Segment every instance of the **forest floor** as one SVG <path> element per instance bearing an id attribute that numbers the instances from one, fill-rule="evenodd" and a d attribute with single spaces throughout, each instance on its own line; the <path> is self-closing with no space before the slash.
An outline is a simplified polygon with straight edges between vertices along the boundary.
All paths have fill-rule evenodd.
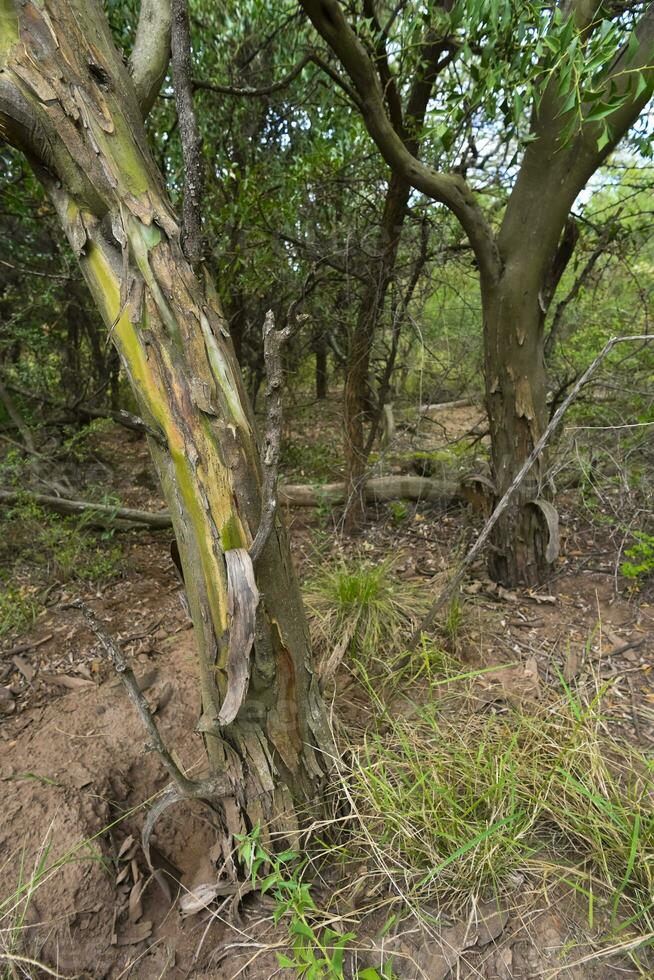
<path id="1" fill-rule="evenodd" d="M 17 572 L 21 594 L 39 596 L 39 609 L 29 630 L 0 638 L 0 861 L 2 865 L 0 928 L 10 976 L 46 976 L 26 959 L 48 964 L 52 975 L 98 978 L 263 978 L 301 975 L 278 966 L 277 952 L 288 952 L 288 930 L 273 924 L 273 900 L 254 894 L 184 918 L 148 877 L 139 844 L 145 805 L 166 783 L 158 758 L 143 751 L 143 732 L 115 674 L 78 612 L 62 607 L 76 596 L 84 598 L 121 644 L 149 699 L 164 737 L 190 772 L 202 764 L 202 745 L 196 734 L 197 700 L 192 633 L 179 597 L 180 586 L 169 554 L 170 532 L 137 531 L 117 534 L 121 553 L 118 573 L 92 586 L 70 580 L 44 589 L 32 580 L 29 564 Z M 536 593 L 497 589 L 479 564 L 469 574 L 455 624 L 440 632 L 442 644 L 475 679 L 475 711 L 496 713 L 546 703 L 551 691 L 601 689 L 603 724 L 613 736 L 651 755 L 654 738 L 654 607 L 651 592 L 629 590 L 619 572 L 612 526 L 597 520 L 573 488 L 558 498 L 565 535 L 562 554 L 547 585 Z M 610 907 L 554 868 L 550 874 L 517 874 L 496 903 L 474 893 L 439 909 L 440 927 L 409 916 L 385 938 L 398 978 L 626 977 L 654 976 L 642 947 L 635 958 L 627 954 L 629 932 L 610 932 Z M 370 507 L 367 526 L 356 540 L 338 534 L 338 512 L 295 508 L 287 514 L 296 564 L 302 583 L 333 560 L 357 558 L 376 565 L 393 556 L 393 575 L 432 596 L 482 521 L 460 507 L 445 511 L 421 503 Z M 346 976 L 364 975 L 374 964 L 375 934 L 391 912 L 411 911 L 387 882 L 362 899 L 356 888 L 376 859 L 373 852 L 353 860 L 349 876 L 326 865 L 316 873 L 314 899 L 339 893 L 338 929 L 356 932 L 346 959 Z M 389 473 L 414 466 L 447 470 L 484 464 L 481 440 L 463 457 L 457 448 L 470 430 L 480 431 L 481 412 L 465 405 L 401 431 L 383 463 Z M 340 437 L 337 400 L 290 411 L 283 470 L 284 479 L 295 483 L 340 477 Z M 124 505 L 153 510 L 163 507 L 143 440 L 113 425 L 100 432 L 88 465 Z M 164 867 L 177 869 L 183 890 L 211 879 L 212 826 L 201 806 L 176 809 L 162 818 L 155 831 L 155 855 Z M 350 746 L 374 726 L 374 699 L 346 657 L 338 673 L 332 703 L 338 737 Z"/>

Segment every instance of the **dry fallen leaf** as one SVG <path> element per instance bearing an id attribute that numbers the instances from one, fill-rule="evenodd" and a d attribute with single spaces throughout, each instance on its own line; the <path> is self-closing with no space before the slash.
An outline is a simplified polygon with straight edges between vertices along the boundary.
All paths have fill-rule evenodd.
<path id="1" fill-rule="evenodd" d="M 16 667 L 30 684 L 36 672 L 34 667 L 24 657 L 18 656 L 13 656 L 12 661 Z"/>
<path id="2" fill-rule="evenodd" d="M 146 920 L 118 934 L 114 939 L 115 945 L 121 946 L 139 943 L 148 938 L 152 934 L 153 924 L 150 920 Z"/>
<path id="3" fill-rule="evenodd" d="M 52 684 L 64 687 L 71 690 L 78 690 L 86 688 L 92 688 L 96 686 L 93 682 L 82 677 L 73 675 L 58 674 L 40 673 L 39 678 L 48 684 Z"/>
<path id="4" fill-rule="evenodd" d="M 577 654 L 573 648 L 569 648 L 567 653 L 566 660 L 563 670 L 563 677 L 566 682 L 569 682 L 577 676 L 580 666 L 580 661 Z"/>
<path id="5" fill-rule="evenodd" d="M 120 884 L 127 878 L 130 868 L 129 864 L 125 864 L 121 869 L 118 874 L 115 880 L 115 884 L 118 885 Z"/>
<path id="6" fill-rule="evenodd" d="M 134 843 L 134 838 L 131 834 L 126 837 L 121 846 L 118 852 L 118 857 L 119 859 L 124 857 L 130 849 Z"/>
<path id="7" fill-rule="evenodd" d="M 6 715 L 14 713 L 16 709 L 15 702 L 10 690 L 5 687 L 0 687 L 0 714 L 4 714 Z"/>
<path id="8" fill-rule="evenodd" d="M 193 915 L 207 908 L 217 896 L 219 891 L 219 885 L 216 883 L 203 883 L 198 885 L 194 888 L 185 892 L 180 899 L 179 905 L 182 916 L 186 916 Z"/>
<path id="9" fill-rule="evenodd" d="M 144 878 L 140 877 L 134 884 L 130 892 L 128 906 L 128 916 L 130 922 L 135 923 L 141 918 L 143 913 L 142 902 L 142 896 L 146 882 Z"/>

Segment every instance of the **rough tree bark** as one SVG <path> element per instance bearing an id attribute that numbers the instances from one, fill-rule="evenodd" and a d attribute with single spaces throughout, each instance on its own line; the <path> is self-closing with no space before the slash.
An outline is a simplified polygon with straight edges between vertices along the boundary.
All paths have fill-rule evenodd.
<path id="1" fill-rule="evenodd" d="M 315 799 L 326 767 L 321 751 L 330 747 L 330 737 L 312 665 L 304 613 L 283 526 L 278 518 L 255 569 L 259 600 L 252 653 L 229 646 L 246 583 L 236 572 L 248 566 L 247 550 L 256 534 L 261 508 L 261 469 L 251 414 L 222 312 L 211 284 L 196 277 L 181 249 L 180 230 L 149 150 L 142 121 L 165 71 L 170 39 L 158 44 L 151 31 L 145 46 L 148 65 L 132 63 L 132 77 L 115 47 L 104 15 L 97 0 L 0 1 L 0 134 L 25 152 L 55 204 L 62 225 L 124 365 L 149 432 L 148 439 L 172 517 L 196 637 L 202 704 L 198 728 L 204 739 L 211 771 L 228 774 L 234 793 L 220 802 L 227 834 L 275 817 L 292 819 L 295 802 Z M 243 701 L 234 719 L 224 725 L 219 718 L 238 674 Z M 160 2 L 159 22 L 170 16 L 166 3 Z M 153 4 L 147 1 L 143 13 L 152 16 Z"/>
<path id="2" fill-rule="evenodd" d="M 532 117 L 532 132 L 498 232 L 494 231 L 475 193 L 461 173 L 443 173 L 420 161 L 405 140 L 387 100 L 384 73 L 352 27 L 339 0 L 299 0 L 316 29 L 337 55 L 356 92 L 362 117 L 383 158 L 394 173 L 454 213 L 468 237 L 479 268 L 484 327 L 486 390 L 491 433 L 493 473 L 497 500 L 503 496 L 547 425 L 542 323 L 560 276 L 569 244 L 565 231 L 570 209 L 578 194 L 642 112 L 654 90 L 654 4 L 647 4 L 635 28 L 633 39 L 604 70 L 604 89 L 608 99 L 624 94 L 624 102 L 600 122 L 592 118 L 592 106 L 584 106 L 577 134 L 566 142 L 561 138 L 573 111 L 565 106 L 567 91 L 556 71 L 551 74 L 540 104 Z M 543 508 L 532 503 L 541 495 L 548 496 L 545 484 L 546 460 L 540 457 L 529 485 L 521 487 L 494 526 L 489 569 L 495 579 L 510 585 L 540 583 L 550 571 L 543 542 L 549 530 L 542 523 Z M 593 30 L 602 20 L 596 17 L 597 4 L 588 0 L 571 0 L 560 5 L 574 18 L 579 32 Z M 605 123 L 611 128 L 600 143 Z"/>

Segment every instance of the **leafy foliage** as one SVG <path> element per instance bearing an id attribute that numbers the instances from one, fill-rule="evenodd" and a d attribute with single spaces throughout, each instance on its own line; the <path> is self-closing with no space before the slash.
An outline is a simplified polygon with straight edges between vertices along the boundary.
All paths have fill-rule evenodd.
<path id="1" fill-rule="evenodd" d="M 274 923 L 286 922 L 293 955 L 277 953 L 279 966 L 296 971 L 296 975 L 307 980 L 343 980 L 346 948 L 357 936 L 352 932 L 342 933 L 328 925 L 319 925 L 320 912 L 312 895 L 311 884 L 301 878 L 308 862 L 299 860 L 300 854 L 290 850 L 275 854 L 270 853 L 261 845 L 261 831 L 258 825 L 247 835 L 238 836 L 238 856 L 245 866 L 255 887 L 263 894 L 270 894 L 276 903 L 273 917 Z M 381 974 L 371 968 L 355 973 L 362 980 L 392 980 L 392 974 L 386 970 Z"/>
<path id="2" fill-rule="evenodd" d="M 636 531 L 633 536 L 636 542 L 625 551 L 625 556 L 630 560 L 621 562 L 620 570 L 625 577 L 632 580 L 639 581 L 649 578 L 654 572 L 654 535 L 648 534 L 642 531 Z"/>

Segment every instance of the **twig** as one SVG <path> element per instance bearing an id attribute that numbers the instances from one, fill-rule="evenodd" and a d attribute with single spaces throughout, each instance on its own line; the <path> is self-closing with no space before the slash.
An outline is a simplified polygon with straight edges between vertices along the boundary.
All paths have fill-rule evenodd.
<path id="1" fill-rule="evenodd" d="M 187 792 L 194 785 L 181 771 L 164 745 L 147 701 L 132 670 L 127 664 L 118 645 L 90 609 L 80 598 L 65 606 L 79 609 L 93 632 L 111 658 L 114 666 L 151 739 L 151 748 L 159 754 L 170 776 L 180 790 Z"/>
<path id="2" fill-rule="evenodd" d="M 201 208 L 203 181 L 201 149 L 201 139 L 193 102 L 192 60 L 187 0 L 172 0 L 172 29 L 171 42 L 172 64 L 175 99 L 179 123 L 184 169 L 184 186 L 182 216 L 182 243 L 185 254 L 192 266 L 196 266 L 202 257 Z"/>
<path id="3" fill-rule="evenodd" d="M 22 643 L 10 649 L 2 651 L 2 656 L 7 658 L 18 655 L 37 648 L 48 642 L 53 638 L 53 634 L 51 633 L 35 641 Z"/>
<path id="4" fill-rule="evenodd" d="M 629 651 L 637 649 L 644 644 L 647 637 L 628 641 L 623 644 L 616 647 L 608 652 L 608 656 L 612 657 L 623 654 Z"/>
<path id="5" fill-rule="evenodd" d="M 287 74 L 277 81 L 261 87 L 242 87 L 212 83 L 197 79 L 193 80 L 193 88 L 197 90 L 204 90 L 220 94 L 227 94 L 242 97 L 263 97 L 271 95 L 286 87 L 297 78 L 307 64 L 313 61 L 313 53 L 307 53 L 300 60 Z"/>
<path id="6" fill-rule="evenodd" d="M 64 608 L 74 608 L 80 611 L 91 629 L 111 658 L 114 666 L 150 738 L 150 748 L 157 753 L 177 789 L 185 798 L 216 795 L 230 795 L 232 791 L 228 778 L 222 774 L 202 781 L 189 780 L 181 771 L 164 744 L 146 699 L 131 668 L 125 661 L 121 649 L 83 600 L 79 599 L 65 605 Z"/>
<path id="7" fill-rule="evenodd" d="M 53 273 L 45 272 L 30 268 L 19 266 L 4 260 L 0 260 L 0 264 L 12 269 L 22 274 L 59 280 L 71 281 L 73 277 L 65 274 Z"/>
<path id="8" fill-rule="evenodd" d="M 275 329 L 274 314 L 270 309 L 266 314 L 263 328 L 264 356 L 267 378 L 266 401 L 266 430 L 262 455 L 264 473 L 261 514 L 259 527 L 249 552 L 253 563 L 259 558 L 272 530 L 277 506 L 277 483 L 282 423 L 282 403 L 283 379 L 281 353 L 282 346 L 288 341 L 301 321 L 300 316 L 281 330 Z"/>
<path id="9" fill-rule="evenodd" d="M 414 649 L 419 642 L 421 634 L 431 626 L 438 612 L 451 598 L 463 579 L 467 569 L 480 552 L 488 539 L 493 528 L 508 506 L 512 498 L 541 454 L 554 430 L 578 393 L 612 349 L 619 343 L 646 341 L 654 341 L 654 335 L 631 335 L 611 338 L 577 381 L 550 420 L 547 426 L 511 484 L 497 504 L 478 537 L 460 564 L 458 570 L 433 603 L 409 642 L 409 649 Z"/>

